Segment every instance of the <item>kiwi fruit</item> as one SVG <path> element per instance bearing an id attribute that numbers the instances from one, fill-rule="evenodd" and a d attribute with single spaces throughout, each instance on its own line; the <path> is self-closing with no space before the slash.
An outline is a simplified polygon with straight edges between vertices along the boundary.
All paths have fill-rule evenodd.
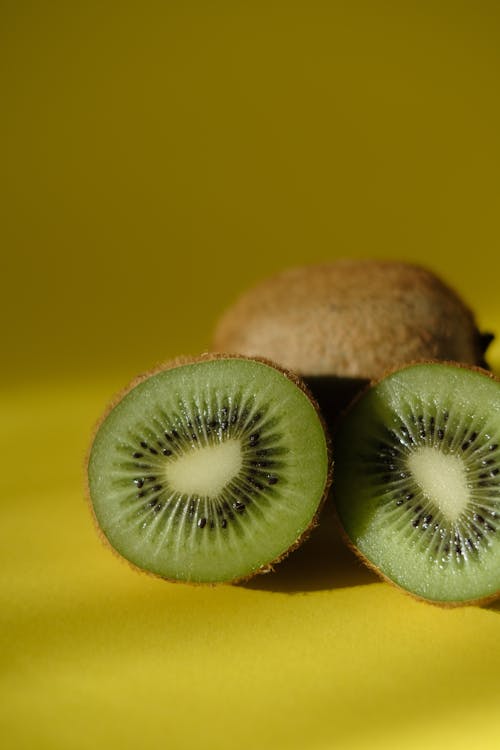
<path id="1" fill-rule="evenodd" d="M 329 444 L 317 407 L 304 385 L 294 376 L 271 363 L 236 356 L 213 355 L 187 360 L 176 360 L 135 381 L 105 415 L 96 432 L 88 458 L 88 492 L 95 518 L 107 541 L 122 556 L 141 569 L 167 579 L 199 583 L 235 582 L 265 571 L 301 542 L 312 528 L 330 482 Z"/>
<path id="2" fill-rule="evenodd" d="M 348 393 L 381 376 L 387 371 L 411 361 L 428 359 L 453 360 L 475 365 L 484 365 L 484 352 L 492 338 L 491 334 L 480 334 L 471 311 L 453 290 L 427 269 L 402 262 L 345 259 L 326 264 L 289 269 L 262 282 L 245 293 L 223 315 L 216 327 L 213 344 L 214 350 L 235 351 L 246 355 L 267 357 L 306 378 L 313 391 L 324 392 L 325 378 L 333 377 L 338 380 L 329 384 L 327 392 L 346 386 Z"/>
<path id="3" fill-rule="evenodd" d="M 418 598 L 448 606 L 484 601 L 498 596 L 500 589 L 500 383 L 486 370 L 436 361 L 409 365 L 385 377 L 358 396 L 340 423 L 333 443 L 336 465 L 334 499 L 339 519 L 350 543 L 364 560 L 385 578 Z"/>

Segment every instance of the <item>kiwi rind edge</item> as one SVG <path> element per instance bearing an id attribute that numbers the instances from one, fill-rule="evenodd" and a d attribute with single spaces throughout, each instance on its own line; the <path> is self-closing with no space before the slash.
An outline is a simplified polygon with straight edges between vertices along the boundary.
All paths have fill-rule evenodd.
<path id="1" fill-rule="evenodd" d="M 90 508 L 94 526 L 101 541 L 119 559 L 137 572 L 172 583 L 179 583 L 199 587 L 215 586 L 244 583 L 257 575 L 273 572 L 275 566 L 306 541 L 317 526 L 321 511 L 328 497 L 333 475 L 332 444 L 330 435 L 316 399 L 302 379 L 295 373 L 266 358 L 258 356 L 247 356 L 235 353 L 205 352 L 199 355 L 181 355 L 158 364 L 151 369 L 137 376 L 111 400 L 94 427 L 84 461 L 84 475 L 85 499 Z M 323 494 L 309 525 L 292 544 L 281 555 L 247 575 L 226 581 L 213 582 L 189 581 L 166 577 L 140 567 L 118 552 L 107 538 L 99 524 L 94 508 L 90 492 L 88 467 L 93 444 L 98 431 L 110 413 L 123 399 L 131 391 L 138 385 L 158 373 L 184 366 L 218 359 L 240 359 L 258 362 L 274 369 L 293 382 L 306 396 L 316 412 L 324 432 L 327 452 L 327 472 Z"/>
<path id="2" fill-rule="evenodd" d="M 342 523 L 335 502 L 332 503 L 335 521 L 341 537 L 345 544 L 356 556 L 360 560 L 381 579 L 411 598 L 418 601 L 433 605 L 442 609 L 454 609 L 464 606 L 484 606 L 500 599 L 500 590 L 488 596 L 465 600 L 453 601 L 447 601 L 435 600 L 421 596 L 404 588 L 388 577 L 370 560 L 362 553 L 349 536 Z M 421 359 L 408 362 L 403 365 L 388 369 L 381 377 L 374 379 L 358 392 L 339 418 L 337 426 L 332 437 L 333 446 L 335 442 L 335 433 L 343 420 L 362 397 L 373 387 L 389 376 L 416 365 L 425 365 L 434 364 L 474 371 L 486 376 L 500 384 L 500 379 L 493 372 L 483 367 L 450 360 L 426 359 Z"/>

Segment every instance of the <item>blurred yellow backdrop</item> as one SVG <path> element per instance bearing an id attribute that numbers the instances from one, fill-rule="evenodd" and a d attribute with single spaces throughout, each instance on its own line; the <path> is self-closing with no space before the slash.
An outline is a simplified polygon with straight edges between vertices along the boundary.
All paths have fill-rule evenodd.
<path id="1" fill-rule="evenodd" d="M 2 193 L 0 199 L 3 275 L 1 301 L 4 332 L 1 359 L 3 437 L 1 556 L 0 730 L 7 748 L 220 748 L 304 750 L 371 748 L 497 748 L 500 724 L 499 608 L 444 611 L 416 603 L 379 582 L 326 534 L 284 563 L 276 574 L 248 587 L 192 589 L 138 576 L 100 545 L 83 500 L 82 463 L 92 426 L 111 394 L 137 373 L 170 356 L 207 349 L 216 316 L 249 284 L 286 266 L 347 256 L 399 258 L 427 264 L 462 292 L 485 328 L 499 332 L 500 5 L 492 0 L 247 2 L 34 2 L 3 0 L 0 11 Z M 500 345 L 494 345 L 490 361 L 500 361 Z"/>
<path id="2" fill-rule="evenodd" d="M 500 156 L 499 37 L 500 9 L 497 2 L 368 2 L 198 2 L 43 3 L 6 0 L 2 5 L 0 48 L 2 60 L 2 234 L 7 273 L 2 295 L 7 332 L 2 373 L 15 379 L 35 373 L 98 372 L 123 367 L 131 374 L 173 354 L 207 348 L 213 320 L 246 285 L 284 266 L 345 256 L 397 257 L 427 263 L 460 289 L 489 327 L 500 308 L 496 277 L 500 268 L 498 219 Z"/>

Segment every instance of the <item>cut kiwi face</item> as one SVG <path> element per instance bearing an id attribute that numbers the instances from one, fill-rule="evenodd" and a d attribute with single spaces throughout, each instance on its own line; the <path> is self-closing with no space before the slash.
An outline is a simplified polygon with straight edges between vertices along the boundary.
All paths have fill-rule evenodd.
<path id="1" fill-rule="evenodd" d="M 168 579 L 195 582 L 232 582 L 266 570 L 299 542 L 313 524 L 329 484 L 329 446 L 316 406 L 302 384 L 291 375 L 266 362 L 237 357 L 217 355 L 179 364 L 174 363 L 138 381 L 106 415 L 95 434 L 88 461 L 88 489 L 96 520 L 111 546 L 135 566 Z"/>
<path id="2" fill-rule="evenodd" d="M 456 605 L 495 598 L 500 592 L 500 383 L 485 371 L 447 363 L 430 362 L 408 366 L 382 379 L 359 397 L 341 423 L 335 441 L 336 472 L 334 494 L 339 518 L 348 537 L 361 556 L 385 578 L 420 598 L 447 605 Z"/>

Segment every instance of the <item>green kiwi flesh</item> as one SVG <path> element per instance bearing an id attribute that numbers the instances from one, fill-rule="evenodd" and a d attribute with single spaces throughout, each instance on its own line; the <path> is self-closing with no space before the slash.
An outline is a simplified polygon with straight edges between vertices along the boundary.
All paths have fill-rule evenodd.
<path id="1" fill-rule="evenodd" d="M 312 525 L 329 483 L 329 456 L 327 440 L 315 405 L 305 390 L 293 377 L 268 363 L 237 357 L 218 356 L 169 366 L 137 382 L 109 412 L 99 426 L 91 448 L 88 465 L 88 489 L 96 520 L 112 547 L 137 567 L 168 579 L 195 582 L 226 582 L 243 579 L 264 571 L 301 540 Z"/>
<path id="2" fill-rule="evenodd" d="M 500 383 L 485 371 L 447 363 L 413 364 L 391 374 L 369 388 L 356 400 L 337 430 L 334 448 L 336 462 L 335 501 L 341 523 L 356 551 L 385 578 L 420 598 L 447 605 L 454 605 L 493 598 L 500 593 Z"/>

